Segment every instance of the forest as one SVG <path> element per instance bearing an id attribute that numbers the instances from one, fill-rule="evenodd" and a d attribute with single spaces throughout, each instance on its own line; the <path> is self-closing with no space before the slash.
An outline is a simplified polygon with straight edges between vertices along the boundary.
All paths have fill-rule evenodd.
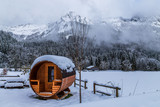
<path id="1" fill-rule="evenodd" d="M 150 71 L 156 71 L 160 70 L 160 52 L 155 50 L 149 49 L 145 47 L 144 47 L 143 43 L 141 43 L 142 45 L 134 43 L 122 44 L 124 43 L 110 43 L 104 42 L 104 41 L 98 44 L 95 39 L 89 38 L 87 38 L 85 49 L 85 56 L 84 60 L 85 64 L 84 69 L 89 65 L 93 65 L 97 67 L 101 70 L 116 70 L 133 71 L 137 70 Z M 74 45 L 72 41 L 72 36 L 68 39 L 60 39 L 57 41 L 48 40 L 38 41 L 18 41 L 12 37 L 12 33 L 4 32 L 5 31 L 0 31 L 0 67 L 15 68 L 15 69 L 23 67 L 30 67 L 34 60 L 38 57 L 42 55 L 48 55 L 46 54 L 55 55 L 65 56 L 71 58 L 72 58 L 68 51 L 66 42 L 69 43 L 68 47 L 72 47 Z"/>

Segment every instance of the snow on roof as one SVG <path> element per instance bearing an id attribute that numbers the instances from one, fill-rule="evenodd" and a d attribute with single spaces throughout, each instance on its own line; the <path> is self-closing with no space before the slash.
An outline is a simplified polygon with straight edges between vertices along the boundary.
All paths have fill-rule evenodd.
<path id="1" fill-rule="evenodd" d="M 55 64 L 60 68 L 63 70 L 67 70 L 68 72 L 74 70 L 72 69 L 76 66 L 74 64 L 69 58 L 61 56 L 51 55 L 45 55 L 41 56 L 34 60 L 33 65 L 32 63 L 31 69 L 38 63 L 42 61 L 47 61 L 51 62 Z"/>
<path id="2" fill-rule="evenodd" d="M 89 69 L 95 67 L 92 65 L 85 68 Z"/>

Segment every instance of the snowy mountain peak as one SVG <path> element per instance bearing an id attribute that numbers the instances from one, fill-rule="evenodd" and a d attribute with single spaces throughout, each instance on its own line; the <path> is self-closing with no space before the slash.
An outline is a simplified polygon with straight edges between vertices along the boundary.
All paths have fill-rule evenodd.
<path id="1" fill-rule="evenodd" d="M 58 20 L 55 22 L 49 23 L 45 25 L 41 25 L 29 24 L 14 26 L 8 27 L 0 26 L 0 29 L 4 31 L 13 33 L 14 34 L 13 37 L 19 41 L 23 41 L 26 40 L 24 41 L 30 40 L 34 41 L 35 40 L 40 40 L 49 39 L 49 40 L 54 38 L 54 41 L 56 36 L 56 35 L 64 33 L 68 35 L 70 35 L 69 33 L 71 29 L 71 23 L 72 21 L 75 22 L 89 24 L 91 24 L 91 21 L 86 18 L 76 14 L 73 12 L 69 12 L 69 13 L 63 16 Z"/>
<path id="2" fill-rule="evenodd" d="M 117 35 L 116 39 L 117 38 L 119 38 L 119 33 L 123 34 L 126 33 L 132 32 L 137 32 L 138 35 L 142 35 L 143 33 L 148 31 L 152 32 L 160 37 L 160 18 L 159 16 L 155 17 L 146 17 L 136 16 L 129 18 L 124 18 L 120 17 L 114 18 L 108 18 L 101 20 L 92 22 L 86 18 L 79 15 L 77 15 L 73 12 L 69 12 L 69 13 L 63 16 L 58 20 L 55 22 L 50 23 L 45 25 L 41 25 L 29 24 L 16 26 L 10 27 L 6 27 L 0 26 L 0 30 L 1 29 L 4 31 L 11 32 L 14 34 L 13 37 L 20 41 L 26 41 L 49 40 L 54 40 L 58 39 L 58 35 L 64 35 L 67 39 L 70 35 L 71 37 L 71 27 L 72 27 L 71 23 L 72 21 L 75 22 L 82 23 L 82 20 L 86 22 L 83 23 L 89 24 L 91 26 L 90 33 L 91 31 L 91 35 L 97 35 L 105 36 L 106 34 L 111 35 Z M 149 29 L 143 32 L 142 31 L 142 30 L 146 30 L 144 29 Z"/>
<path id="3" fill-rule="evenodd" d="M 16 35 L 30 35 L 38 33 L 39 34 L 43 33 L 48 27 L 46 26 L 48 25 L 39 25 L 29 24 L 25 24 L 27 25 L 22 25 L 11 27 L 7 27 L 5 30 L 9 32 L 11 32 Z"/>

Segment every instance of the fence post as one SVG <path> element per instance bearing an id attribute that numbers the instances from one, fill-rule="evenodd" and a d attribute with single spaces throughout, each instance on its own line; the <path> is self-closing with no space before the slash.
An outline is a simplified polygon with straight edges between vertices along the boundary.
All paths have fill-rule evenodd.
<path id="1" fill-rule="evenodd" d="M 86 85 L 87 81 L 84 81 L 84 88 L 87 89 Z"/>
<path id="2" fill-rule="evenodd" d="M 76 79 L 74 82 L 74 87 L 76 87 Z"/>
<path id="3" fill-rule="evenodd" d="M 96 90 L 95 86 L 96 84 L 97 83 L 93 83 L 93 91 L 95 95 Z"/>
<path id="4" fill-rule="evenodd" d="M 118 87 L 116 87 L 116 97 L 119 97 L 118 91 Z"/>

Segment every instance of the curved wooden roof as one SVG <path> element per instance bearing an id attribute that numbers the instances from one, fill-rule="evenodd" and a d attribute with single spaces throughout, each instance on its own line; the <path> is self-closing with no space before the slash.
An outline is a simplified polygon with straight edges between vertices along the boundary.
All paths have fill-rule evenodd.
<path id="1" fill-rule="evenodd" d="M 68 72 L 70 72 L 74 70 L 72 69 L 76 66 L 74 64 L 69 58 L 61 56 L 51 55 L 45 55 L 41 56 L 34 60 L 33 65 L 32 63 L 31 69 L 38 63 L 40 62 L 47 61 L 51 62 L 57 65 L 60 69 L 65 70 Z"/>

